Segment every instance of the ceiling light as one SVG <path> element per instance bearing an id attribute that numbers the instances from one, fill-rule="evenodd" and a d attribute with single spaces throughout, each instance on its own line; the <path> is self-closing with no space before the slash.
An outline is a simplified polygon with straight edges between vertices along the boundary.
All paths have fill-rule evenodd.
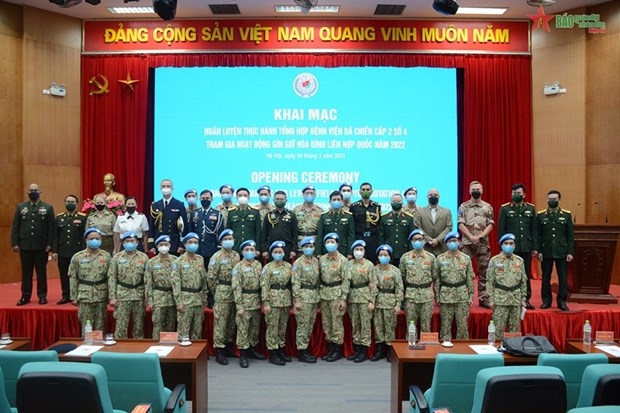
<path id="1" fill-rule="evenodd" d="M 476 7 L 459 7 L 456 14 L 461 15 L 502 15 L 509 9 L 505 8 L 498 8 Z"/>
<path id="2" fill-rule="evenodd" d="M 153 7 L 108 7 L 108 11 L 111 13 L 116 14 L 143 14 L 154 13 L 154 11 Z"/>
<path id="3" fill-rule="evenodd" d="M 432 5 L 433 9 L 442 14 L 451 15 L 455 15 L 459 7 L 457 3 L 453 0 L 434 0 Z"/>
<path id="4" fill-rule="evenodd" d="M 324 6 L 314 6 L 308 10 L 312 13 L 339 13 L 339 5 L 326 5 Z M 297 13 L 302 12 L 302 6 L 284 5 L 275 5 L 275 11 L 281 13 Z"/>

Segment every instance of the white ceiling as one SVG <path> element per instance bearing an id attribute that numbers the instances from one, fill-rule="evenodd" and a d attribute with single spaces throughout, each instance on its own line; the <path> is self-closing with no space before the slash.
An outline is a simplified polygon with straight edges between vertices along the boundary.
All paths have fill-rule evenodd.
<path id="1" fill-rule="evenodd" d="M 282 18 L 301 17 L 301 13 L 280 13 L 276 15 L 273 5 L 294 5 L 294 0 L 178 0 L 176 19 L 205 18 L 248 18 L 263 17 L 267 18 L 278 17 Z M 340 12 L 336 14 L 329 13 L 317 15 L 321 18 L 372 18 L 377 4 L 405 4 L 406 8 L 400 18 L 440 18 L 444 16 L 432 10 L 432 0 L 318 0 L 318 5 L 340 5 Z M 118 15 L 109 13 L 107 8 L 114 6 L 152 6 L 152 0 L 142 0 L 125 4 L 123 0 L 102 0 L 99 5 L 94 6 L 83 1 L 74 7 L 62 8 L 45 0 L 3 0 L 11 3 L 29 6 L 54 12 L 81 19 L 134 19 L 157 18 L 155 14 L 141 15 Z M 508 11 L 499 18 L 508 19 L 526 19 L 528 14 L 536 14 L 536 8 L 527 5 L 526 0 L 456 0 L 461 7 L 508 7 Z M 556 0 L 556 4 L 545 8 L 545 14 L 555 14 L 579 7 L 603 3 L 610 0 Z M 208 4 L 237 4 L 242 15 L 226 16 L 213 16 Z M 481 16 L 468 16 L 472 18 L 481 18 Z"/>

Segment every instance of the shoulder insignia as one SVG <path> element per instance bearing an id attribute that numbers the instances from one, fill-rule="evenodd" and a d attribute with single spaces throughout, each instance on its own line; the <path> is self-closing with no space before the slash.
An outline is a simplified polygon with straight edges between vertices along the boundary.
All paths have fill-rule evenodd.
<path id="1" fill-rule="evenodd" d="M 357 206 L 361 205 L 361 201 L 359 200 L 351 204 L 351 206 Z"/>
<path id="2" fill-rule="evenodd" d="M 88 215 L 82 212 L 78 212 L 77 215 L 80 216 L 86 216 Z"/>
<path id="3" fill-rule="evenodd" d="M 543 214 L 547 212 L 547 209 L 544 209 L 537 212 L 539 214 Z"/>
<path id="4" fill-rule="evenodd" d="M 55 215 L 58 217 L 61 216 L 65 214 L 65 212 L 62 212 Z"/>
<path id="5" fill-rule="evenodd" d="M 403 211 L 404 214 L 412 218 L 416 217 L 415 216 L 414 214 L 409 211 Z"/>
<path id="6" fill-rule="evenodd" d="M 562 209 L 561 210 L 562 212 L 570 214 L 572 212 L 570 210 Z"/>
<path id="7" fill-rule="evenodd" d="M 524 203 L 527 205 L 533 207 L 535 207 L 535 205 L 531 203 L 527 202 Z"/>
<path id="8" fill-rule="evenodd" d="M 230 208 L 228 208 L 228 212 L 232 211 L 237 209 L 238 208 L 234 205 Z"/>
<path id="9" fill-rule="evenodd" d="M 503 207 L 511 205 L 511 202 L 509 202 L 502 204 L 501 207 Z"/>
<path id="10" fill-rule="evenodd" d="M 255 210 L 260 211 L 258 210 L 260 209 L 255 206 L 249 206 L 249 208 Z"/>
<path id="11" fill-rule="evenodd" d="M 352 212 L 351 212 L 348 210 L 342 210 L 342 211 L 344 214 L 353 215 Z"/>

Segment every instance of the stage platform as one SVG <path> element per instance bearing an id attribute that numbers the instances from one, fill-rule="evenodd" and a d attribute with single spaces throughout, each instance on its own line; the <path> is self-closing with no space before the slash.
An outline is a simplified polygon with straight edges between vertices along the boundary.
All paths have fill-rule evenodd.
<path id="1" fill-rule="evenodd" d="M 0 332 L 8 331 L 14 337 L 31 337 L 33 349 L 42 349 L 52 344 L 62 337 L 80 337 L 80 327 L 77 317 L 77 308 L 70 304 L 60 305 L 54 304 L 62 297 L 58 279 L 50 279 L 49 284 L 48 305 L 39 305 L 35 296 L 31 303 L 17 308 L 16 303 L 20 297 L 20 283 L 0 284 Z M 533 295 L 531 302 L 537 309 L 528 311 L 522 324 L 522 334 L 546 335 L 559 351 L 564 351 L 567 339 L 581 337 L 584 320 L 589 319 L 593 327 L 593 333 L 597 330 L 614 331 L 615 337 L 620 337 L 620 305 L 588 304 L 568 303 L 571 311 L 563 312 L 555 308 L 540 311 L 540 280 L 532 280 Z M 476 299 L 470 310 L 469 327 L 470 339 L 486 339 L 488 323 L 493 312 L 478 306 Z M 321 354 L 326 348 L 321 326 L 319 313 L 314 327 L 310 349 L 315 354 Z M 287 334 L 287 354 L 297 355 L 295 347 L 295 318 L 291 312 Z M 206 308 L 203 329 L 203 338 L 208 339 L 211 347 L 213 327 L 213 312 Z M 345 315 L 345 354 L 353 353 L 350 332 L 350 322 Z M 406 333 L 406 321 L 404 315 L 400 314 L 397 327 L 397 338 L 404 338 Z M 114 321 L 110 306 L 105 329 L 111 333 L 114 329 Z M 145 336 L 149 338 L 152 330 L 150 313 L 147 313 L 145 324 Z M 433 331 L 439 331 L 439 310 L 436 306 L 432 324 Z M 620 285 L 611 285 L 610 293 L 616 297 L 620 296 Z M 264 351 L 264 320 L 261 324 L 261 337 L 260 348 Z M 209 351 L 214 355 L 212 347 Z"/>

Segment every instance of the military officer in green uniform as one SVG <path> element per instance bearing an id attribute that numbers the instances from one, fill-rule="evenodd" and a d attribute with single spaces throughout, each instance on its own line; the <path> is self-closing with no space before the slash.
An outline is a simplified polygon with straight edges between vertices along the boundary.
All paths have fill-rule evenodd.
<path id="1" fill-rule="evenodd" d="M 410 249 L 408 236 L 415 228 L 413 217 L 403 210 L 403 200 L 401 194 L 394 194 L 391 198 L 391 203 L 392 211 L 382 215 L 379 225 L 378 243 L 381 245 L 386 244 L 390 245 L 394 250 L 392 264 L 399 267 L 401 256 Z"/>
<path id="2" fill-rule="evenodd" d="M 173 286 L 173 293 L 177 311 L 177 330 L 180 336 L 189 336 L 193 339 L 200 339 L 202 336 L 202 327 L 204 319 L 204 307 L 206 303 L 207 285 L 207 275 L 205 270 L 203 257 L 197 254 L 199 247 L 199 236 L 195 233 L 189 232 L 182 240 L 185 250 L 183 254 L 177 258 L 173 264 L 172 270 Z"/>
<path id="3" fill-rule="evenodd" d="M 316 189 L 312 186 L 306 186 L 302 191 L 304 202 L 293 209 L 293 211 L 297 217 L 298 227 L 298 242 L 308 236 L 315 237 L 317 236 L 317 226 L 322 213 L 324 212 L 322 208 L 315 204 Z M 302 247 L 298 244 L 298 255 L 302 255 Z"/>
<path id="4" fill-rule="evenodd" d="M 254 207 L 249 205 L 249 190 L 245 188 L 239 188 L 237 191 L 238 206 L 229 210 L 226 228 L 233 231 L 235 240 L 234 251 L 238 251 L 239 245 L 247 240 L 254 240 L 261 239 L 261 235 L 262 225 L 260 212 Z"/>
<path id="5" fill-rule="evenodd" d="M 355 351 L 351 356 L 347 357 L 348 360 L 352 360 L 356 363 L 365 362 L 368 358 L 368 352 L 371 342 L 371 325 L 377 292 L 375 280 L 373 274 L 374 264 L 365 258 L 365 254 L 366 242 L 362 240 L 356 240 L 352 245 L 352 253 L 354 258 L 349 261 L 346 266 L 346 276 L 349 282 L 349 293 L 347 301 L 347 305 L 352 327 L 351 332 L 353 344 Z"/>
<path id="6" fill-rule="evenodd" d="M 459 232 L 450 232 L 444 238 L 448 251 L 439 255 L 435 262 L 438 275 L 437 282 L 434 283 L 435 293 L 440 309 L 441 326 L 440 333 L 442 338 L 447 341 L 451 336 L 452 324 L 456 319 L 457 339 L 469 339 L 468 326 L 469 309 L 473 301 L 474 289 L 473 280 L 475 276 L 470 257 L 459 251 Z"/>
<path id="7" fill-rule="evenodd" d="M 107 314 L 108 290 L 107 274 L 111 258 L 109 253 L 101 249 L 102 235 L 98 228 L 93 227 L 86 230 L 84 234 L 86 249 L 78 252 L 72 257 L 69 270 L 71 302 L 78 307 L 78 319 L 84 327 L 87 320 L 91 320 L 94 330 L 104 330 L 104 325 Z"/>
<path id="8" fill-rule="evenodd" d="M 395 337 L 395 333 L 397 317 L 401 310 L 400 306 L 403 300 L 403 284 L 401 272 L 398 268 L 390 264 L 392 258 L 393 250 L 390 245 L 384 244 L 378 247 L 375 252 L 378 258 L 379 262 L 374 268 L 373 276 L 375 280 L 377 290 L 376 305 L 376 309 L 373 317 L 375 332 L 375 353 L 370 361 L 377 361 L 385 357 L 389 363 L 391 360 L 391 344 Z"/>
<path id="9" fill-rule="evenodd" d="M 406 320 L 409 322 L 413 321 L 417 325 L 419 320 L 419 332 L 431 332 L 431 323 L 433 312 L 433 303 L 435 299 L 432 287 L 432 284 L 436 282 L 438 275 L 438 270 L 435 264 L 436 258 L 433 254 L 424 249 L 425 241 L 425 237 L 424 232 L 420 229 L 416 229 L 409 234 L 408 238 L 413 249 L 402 256 L 399 267 L 403 278 L 404 287 L 405 307 Z"/>
<path id="10" fill-rule="evenodd" d="M 351 254 L 350 247 L 354 241 L 355 233 L 355 226 L 353 217 L 350 213 L 343 210 L 343 204 L 342 195 L 339 191 L 335 191 L 330 194 L 330 209 L 321 215 L 317 225 L 317 239 L 321 240 L 325 238 L 326 234 L 332 233 L 336 233 L 339 239 L 338 244 L 338 251 L 344 256 L 350 258 Z M 327 252 L 322 244 L 319 248 L 318 254 L 322 255 Z"/>
<path id="11" fill-rule="evenodd" d="M 48 259 L 48 254 L 52 249 L 55 230 L 55 214 L 52 206 L 40 200 L 41 192 L 37 184 L 31 184 L 28 188 L 29 201 L 18 204 L 16 208 L 12 225 L 11 242 L 13 252 L 19 252 L 22 272 L 21 297 L 16 306 L 21 306 L 31 302 L 33 270 L 36 270 L 37 278 L 37 293 L 39 300 L 39 304 L 47 304 L 47 278 L 46 267 Z"/>
<path id="12" fill-rule="evenodd" d="M 170 332 L 175 331 L 176 311 L 172 287 L 173 283 L 172 274 L 172 268 L 176 257 L 170 254 L 171 240 L 168 235 L 161 235 L 155 240 L 155 244 L 158 254 L 147 262 L 144 276 L 145 284 L 146 308 L 148 311 L 152 311 L 152 320 L 153 326 L 152 337 L 158 340 L 161 332 Z"/>
<path id="13" fill-rule="evenodd" d="M 271 188 L 267 185 L 263 185 L 257 189 L 257 193 L 259 197 L 259 203 L 254 205 L 254 208 L 258 210 L 260 214 L 261 218 L 261 222 L 263 222 L 267 214 L 275 210 L 275 206 L 270 203 L 271 197 Z"/>
<path id="14" fill-rule="evenodd" d="M 213 312 L 214 322 L 213 343 L 214 347 L 217 352 L 216 359 L 217 364 L 228 365 L 227 356 L 234 357 L 233 341 L 236 330 L 235 317 L 235 307 L 232 286 L 232 271 L 234 267 L 240 260 L 239 254 L 233 249 L 235 242 L 234 233 L 231 229 L 226 229 L 220 233 L 219 238 L 221 249 L 212 256 L 209 265 L 207 273 L 207 280 L 210 291 L 214 291 L 214 301 Z"/>
<path id="15" fill-rule="evenodd" d="M 503 204 L 500 209 L 498 228 L 498 235 L 500 238 L 507 233 L 511 233 L 515 235 L 516 248 L 514 253 L 523 259 L 527 276 L 527 289 L 525 307 L 528 309 L 534 309 L 534 306 L 528 301 L 531 297 L 531 286 L 530 279 L 532 275 L 531 270 L 531 263 L 532 257 L 537 257 L 539 248 L 538 229 L 536 211 L 534 205 L 525 201 L 526 194 L 524 184 L 518 183 L 512 186 L 512 202 Z"/>
<path id="16" fill-rule="evenodd" d="M 320 278 L 319 269 L 319 262 L 317 258 L 313 256 L 315 252 L 315 241 L 314 237 L 305 237 L 300 243 L 302 250 L 302 255 L 295 261 L 291 271 L 292 294 L 296 321 L 296 343 L 299 354 L 299 361 L 307 363 L 316 363 L 316 358 L 308 350 L 311 333 L 314 326 L 318 304 L 320 302 L 319 293 L 319 282 Z"/>
<path id="17" fill-rule="evenodd" d="M 235 265 L 232 271 L 232 285 L 234 301 L 236 306 L 236 314 L 237 336 L 236 344 L 240 351 L 239 363 L 241 368 L 249 367 L 248 358 L 264 360 L 265 356 L 257 352 L 256 347 L 259 341 L 259 335 L 261 299 L 260 280 L 262 266 L 259 261 L 255 260 L 256 254 L 256 242 L 252 240 L 247 240 L 239 246 L 243 259 Z"/>
<path id="18" fill-rule="evenodd" d="M 573 220 L 571 216 L 571 212 L 560 208 L 561 193 L 556 190 L 550 190 L 547 195 L 548 208 L 538 212 L 538 230 L 540 251 L 537 258 L 542 262 L 542 285 L 541 294 L 543 303 L 540 308 L 550 308 L 552 301 L 550 281 L 553 265 L 555 264 L 558 280 L 557 307 L 563 311 L 570 311 L 566 304 L 567 296 L 567 287 L 568 265 L 573 260 L 574 248 L 574 235 Z"/>
<path id="19" fill-rule="evenodd" d="M 516 238 L 514 234 L 508 233 L 500 238 L 501 253 L 491 258 L 487 274 L 487 289 L 493 309 L 493 320 L 496 327 L 496 337 L 501 341 L 504 337 L 504 332 L 507 323 L 509 332 L 519 332 L 521 309 L 525 302 L 527 278 L 525 273 L 523 259 L 514 254 Z"/>
<path id="20" fill-rule="evenodd" d="M 343 317 L 347 308 L 346 300 L 349 292 L 349 281 L 346 276 L 347 258 L 339 252 L 339 237 L 336 232 L 326 234 L 323 239 L 324 248 L 327 253 L 321 256 L 319 260 L 321 286 L 319 291 L 322 326 L 328 346 L 328 352 L 321 358 L 329 362 L 337 361 L 342 358 L 342 348 L 344 340 L 344 334 Z"/>
<path id="21" fill-rule="evenodd" d="M 76 211 L 78 201 L 78 197 L 74 195 L 69 195 L 65 197 L 65 212 L 61 213 L 56 216 L 56 229 L 52 249 L 52 258 L 57 261 L 61 283 L 62 297 L 56 304 L 61 305 L 71 302 L 70 297 L 70 290 L 68 273 L 71 257 L 76 253 L 84 248 L 84 240 L 83 236 L 86 228 L 86 223 L 87 215 L 81 212 Z"/>
<path id="22" fill-rule="evenodd" d="M 144 274 L 148 258 L 146 254 L 137 250 L 139 237 L 133 232 L 127 232 L 121 235 L 121 241 L 124 249 L 112 258 L 108 271 L 108 285 L 109 303 L 114 309 L 114 316 L 116 325 L 115 338 L 120 339 L 128 337 L 128 327 L 131 319 L 133 327 L 133 338 L 144 338 L 145 295 L 144 282 Z"/>

